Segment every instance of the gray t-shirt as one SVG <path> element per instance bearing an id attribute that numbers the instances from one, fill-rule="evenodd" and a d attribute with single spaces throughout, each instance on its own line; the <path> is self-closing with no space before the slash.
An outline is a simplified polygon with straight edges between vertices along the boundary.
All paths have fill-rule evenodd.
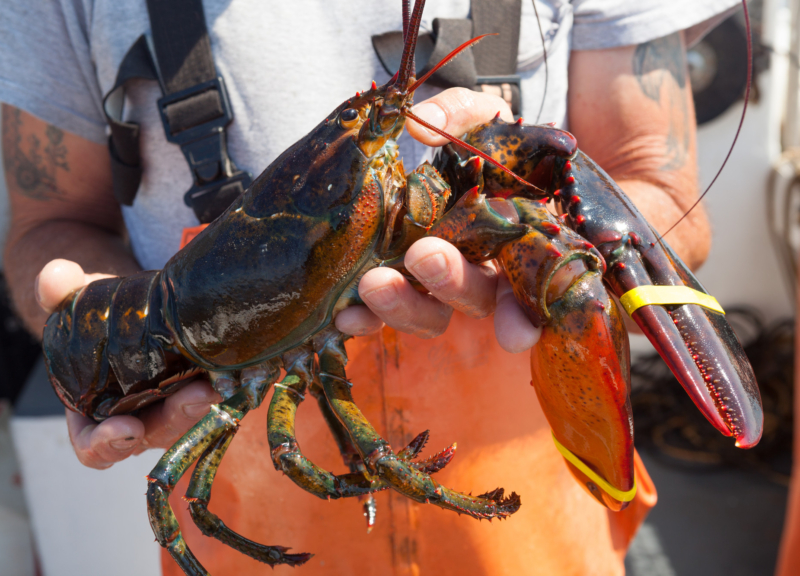
<path id="1" fill-rule="evenodd" d="M 400 0 L 297 0 L 273 3 L 262 0 L 203 0 L 216 67 L 226 81 L 236 119 L 228 129 L 230 154 L 240 168 L 257 175 L 280 153 L 305 134 L 349 95 L 368 87 L 374 78 L 379 84 L 389 80 L 371 46 L 371 35 L 401 28 Z M 107 131 L 101 105 L 103 95 L 113 86 L 120 62 L 130 46 L 149 26 L 145 0 L 41 0 L 7 3 L 0 19 L 0 101 L 16 106 L 60 128 L 105 144 Z M 566 124 L 569 50 L 601 49 L 641 43 L 689 28 L 695 38 L 711 18 L 738 4 L 736 0 L 536 0 L 548 54 L 549 78 L 541 121 Z M 141 153 L 145 172 L 133 207 L 122 208 L 135 255 L 144 269 L 160 268 L 178 248 L 183 228 L 198 224 L 191 210 L 184 205 L 183 196 L 193 182 L 180 148 L 166 141 L 155 103 L 161 95 L 155 81 L 129 82 L 126 118 L 141 124 Z M 524 116 L 534 121 L 544 93 L 544 73 L 542 44 L 531 1 L 524 1 L 518 62 L 522 83 Z M 433 18 L 463 18 L 469 15 L 469 0 L 431 0 L 426 7 L 422 28 L 429 29 Z M 406 167 L 416 166 L 430 151 L 405 136 L 400 143 Z M 416 93 L 417 103 L 433 94 L 434 89 L 425 86 Z"/>

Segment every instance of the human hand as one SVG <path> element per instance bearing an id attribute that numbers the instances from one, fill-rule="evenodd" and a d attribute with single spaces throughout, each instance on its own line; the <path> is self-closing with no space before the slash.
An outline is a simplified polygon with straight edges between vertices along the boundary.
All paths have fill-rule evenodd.
<path id="1" fill-rule="evenodd" d="M 405 254 L 405 266 L 431 294 L 421 294 L 397 271 L 387 268 L 376 268 L 366 273 L 359 283 L 359 293 L 367 306 L 355 306 L 342 311 L 336 318 L 336 327 L 347 334 L 364 335 L 380 329 L 384 323 L 398 330 L 425 338 L 435 337 L 446 330 L 454 308 L 474 318 L 482 318 L 494 313 L 495 331 L 498 342 L 505 350 L 514 353 L 528 351 L 538 340 L 542 330 L 533 326 L 515 300 L 510 284 L 492 262 L 482 265 L 470 265 L 455 247 L 443 240 L 433 237 L 420 239 Z M 498 113 L 507 121 L 513 121 L 513 115 L 505 101 L 496 96 L 455 87 L 418 104 L 412 109 L 413 113 L 434 126 L 458 137 L 476 126 L 489 121 Z M 408 119 L 406 126 L 412 137 L 429 146 L 443 146 L 447 140 Z"/>
<path id="2" fill-rule="evenodd" d="M 142 410 L 138 416 L 122 415 L 112 417 L 99 423 L 81 414 L 66 409 L 67 422 L 70 439 L 79 461 L 90 468 L 105 469 L 133 454 L 137 454 L 149 448 L 167 448 L 208 412 L 210 405 L 220 401 L 220 397 L 205 380 L 195 380 L 163 401 Z M 111 276 L 103 274 L 86 274 L 78 263 L 59 259 L 48 263 L 36 278 L 35 289 L 36 297 L 41 307 L 49 314 L 72 291 L 93 281 Z"/>

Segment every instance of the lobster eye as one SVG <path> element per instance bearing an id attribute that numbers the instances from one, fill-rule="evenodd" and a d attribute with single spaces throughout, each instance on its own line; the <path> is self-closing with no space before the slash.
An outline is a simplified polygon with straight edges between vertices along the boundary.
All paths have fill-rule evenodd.
<path id="1" fill-rule="evenodd" d="M 348 128 L 352 127 L 358 119 L 359 115 L 357 110 L 352 108 L 344 110 L 340 115 L 340 119 L 343 127 Z"/>

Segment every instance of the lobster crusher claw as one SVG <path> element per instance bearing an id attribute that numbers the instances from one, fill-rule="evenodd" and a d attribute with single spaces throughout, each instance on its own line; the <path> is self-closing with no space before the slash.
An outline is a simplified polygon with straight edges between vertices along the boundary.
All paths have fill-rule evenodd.
<path id="1" fill-rule="evenodd" d="M 615 499 L 621 502 L 631 502 L 635 497 L 637 490 L 636 479 L 634 475 L 633 486 L 630 490 L 624 491 L 616 488 L 604 479 L 587 465 L 577 456 L 559 442 L 553 432 L 552 436 L 556 447 L 559 452 L 565 459 L 610 496 Z"/>

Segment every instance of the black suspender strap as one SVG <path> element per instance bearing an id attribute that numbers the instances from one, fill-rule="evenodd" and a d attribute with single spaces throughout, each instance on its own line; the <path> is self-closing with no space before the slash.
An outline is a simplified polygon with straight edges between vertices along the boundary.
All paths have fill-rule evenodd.
<path id="1" fill-rule="evenodd" d="M 417 67 L 419 76 L 428 71 L 451 51 L 464 42 L 475 36 L 486 33 L 498 33 L 498 35 L 485 39 L 436 72 L 428 83 L 446 88 L 458 86 L 494 93 L 506 100 L 517 118 L 522 114 L 520 77 L 516 73 L 521 14 L 521 0 L 471 0 L 471 19 L 433 19 L 432 32 L 419 34 L 418 45 L 425 49 L 417 51 Z M 394 74 L 399 66 L 403 47 L 402 32 L 393 31 L 371 37 L 378 59 L 390 75 Z M 427 48 L 430 43 L 433 47 Z"/>
<path id="2" fill-rule="evenodd" d="M 183 198 L 203 224 L 212 221 L 243 193 L 252 180 L 250 174 L 238 170 L 228 154 L 225 129 L 234 118 L 224 81 L 215 68 L 201 0 L 147 0 L 152 32 L 151 37 L 141 36 L 124 58 L 114 87 L 104 100 L 104 107 L 111 129 L 110 147 L 114 177 L 115 196 L 123 204 L 131 205 L 139 184 L 141 171 L 138 147 L 138 124 L 121 122 L 125 81 L 134 78 L 158 79 L 164 96 L 157 101 L 167 140 L 180 146 L 192 172 L 193 185 Z"/>
<path id="3" fill-rule="evenodd" d="M 498 36 L 488 38 L 473 47 L 473 52 L 477 74 L 476 89 L 497 94 L 508 102 L 516 117 L 522 115 L 520 78 L 516 73 L 520 31 L 521 13 L 521 0 L 472 0 L 471 6 L 474 36 L 489 33 L 498 33 Z"/>
<path id="4" fill-rule="evenodd" d="M 114 195 L 119 204 L 132 205 L 140 183 L 142 172 L 139 145 L 139 124 L 130 122 L 126 122 L 122 120 L 125 99 L 124 84 L 129 80 L 136 78 L 156 81 L 157 77 L 145 36 L 141 36 L 132 46 L 126 54 L 120 66 L 114 86 L 105 96 L 103 102 L 103 109 L 110 128 L 110 134 L 108 143 L 111 161 Z"/>

